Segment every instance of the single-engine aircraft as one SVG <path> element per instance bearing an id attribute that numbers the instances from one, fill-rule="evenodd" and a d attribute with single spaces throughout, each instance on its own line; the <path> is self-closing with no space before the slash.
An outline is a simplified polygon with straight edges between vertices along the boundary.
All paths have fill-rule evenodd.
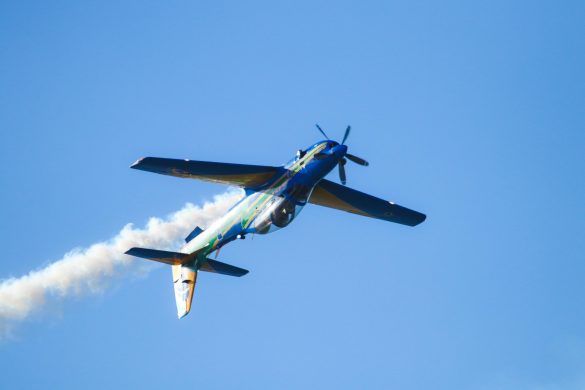
<path id="1" fill-rule="evenodd" d="M 307 203 L 315 204 L 365 216 L 411 226 L 419 225 L 427 217 L 423 214 L 347 187 L 345 167 L 348 160 L 362 166 L 369 166 L 367 161 L 349 153 L 345 142 L 349 136 L 351 127 L 347 127 L 341 143 L 331 140 L 320 127 L 316 125 L 326 140 L 315 143 L 306 150 L 299 150 L 294 158 L 282 166 L 263 166 L 148 157 L 139 159 L 131 168 L 172 176 L 195 179 L 242 187 L 246 195 L 223 216 L 205 230 L 197 226 L 185 239 L 186 243 L 176 252 L 134 247 L 128 250 L 126 254 L 172 265 L 172 273 L 178 318 L 182 318 L 190 312 L 198 270 L 239 277 L 248 274 L 247 270 L 208 258 L 212 253 L 232 241 L 245 238 L 248 234 L 266 234 L 288 226 Z M 337 166 L 342 185 L 323 178 Z"/>

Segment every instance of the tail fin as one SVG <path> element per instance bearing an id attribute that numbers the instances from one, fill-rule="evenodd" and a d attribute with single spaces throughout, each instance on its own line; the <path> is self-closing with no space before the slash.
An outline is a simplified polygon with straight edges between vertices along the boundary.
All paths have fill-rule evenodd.
<path id="1" fill-rule="evenodd" d="M 178 318 L 180 319 L 189 313 L 194 293 L 197 276 L 197 271 L 190 267 L 183 265 L 172 265 L 172 271 L 174 288 L 177 311 Z"/>
<path id="2" fill-rule="evenodd" d="M 183 253 L 135 247 L 127 251 L 126 254 L 168 264 L 172 266 L 172 271 L 175 297 L 178 317 L 181 318 L 189 313 L 194 293 L 197 276 L 197 271 L 185 264 L 190 262 L 196 255 L 196 253 L 190 255 Z"/>
<path id="3" fill-rule="evenodd" d="M 197 270 L 193 261 L 197 255 L 197 252 L 190 254 L 135 247 L 128 250 L 126 254 L 168 264 L 172 266 L 172 272 L 177 312 L 179 319 L 188 314 L 191 308 L 197 277 Z M 237 267 L 207 258 L 200 266 L 201 271 L 211 272 L 226 275 L 240 277 L 248 273 L 248 270 Z"/>

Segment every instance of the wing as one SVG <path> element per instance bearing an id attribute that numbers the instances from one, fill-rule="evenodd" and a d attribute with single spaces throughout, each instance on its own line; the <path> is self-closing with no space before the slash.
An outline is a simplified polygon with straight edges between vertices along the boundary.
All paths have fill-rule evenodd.
<path id="1" fill-rule="evenodd" d="M 426 219 L 426 215 L 358 191 L 330 181 L 323 179 L 316 186 L 309 200 L 310 203 L 341 210 L 360 215 L 384 220 L 411 226 L 417 225 Z"/>
<path id="2" fill-rule="evenodd" d="M 152 157 L 148 157 L 137 160 L 130 168 L 178 177 L 197 179 L 218 183 L 238 186 L 248 188 L 257 188 L 266 184 L 272 180 L 279 171 L 278 167 L 211 162 L 161 158 Z"/>

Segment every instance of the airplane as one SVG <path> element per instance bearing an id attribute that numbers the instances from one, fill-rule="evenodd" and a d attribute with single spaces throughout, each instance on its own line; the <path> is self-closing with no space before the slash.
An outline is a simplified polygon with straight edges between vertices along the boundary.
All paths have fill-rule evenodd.
<path id="1" fill-rule="evenodd" d="M 352 127 L 347 127 L 341 143 L 331 140 L 317 123 L 317 128 L 326 139 L 296 153 L 295 157 L 283 166 L 262 166 L 149 157 L 139 159 L 130 168 L 183 178 L 189 178 L 242 187 L 246 196 L 238 202 L 222 217 L 205 229 L 198 226 L 185 238 L 185 244 L 176 252 L 135 247 L 128 250 L 126 254 L 171 265 L 178 319 L 183 317 L 190 312 L 198 271 L 241 277 L 250 271 L 218 261 L 209 257 L 214 252 L 218 253 L 223 246 L 235 240 L 244 239 L 250 234 L 267 234 L 288 226 L 292 222 L 307 203 L 323 206 L 369 217 L 411 226 L 418 225 L 426 219 L 426 215 L 347 187 L 345 167 L 348 160 L 362 166 L 369 166 L 366 160 L 349 153 L 345 143 Z M 324 179 L 337 165 L 342 185 Z"/>

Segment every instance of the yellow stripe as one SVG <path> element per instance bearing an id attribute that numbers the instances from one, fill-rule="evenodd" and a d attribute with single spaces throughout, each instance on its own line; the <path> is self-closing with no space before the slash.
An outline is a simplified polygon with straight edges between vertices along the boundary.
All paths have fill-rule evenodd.
<path id="1" fill-rule="evenodd" d="M 319 152 L 325 148 L 325 144 L 322 144 L 314 149 L 304 158 L 296 162 L 288 171 L 293 171 L 295 174 L 299 172 L 301 168 L 301 164 L 306 164 L 313 158 L 315 154 Z M 259 213 L 258 210 L 262 210 L 262 206 L 269 200 L 269 194 L 265 193 L 263 197 L 262 195 L 251 207 L 253 207 L 261 201 L 263 201 L 261 205 L 258 206 L 254 212 L 250 217 L 245 227 L 243 228 L 247 228 L 257 215 Z M 282 184 L 282 180 L 287 178 L 287 173 L 285 172 L 275 183 L 272 187 L 266 191 L 272 190 L 278 187 Z"/>
<path id="2" fill-rule="evenodd" d="M 243 228 L 245 229 L 249 227 L 251 223 L 258 214 L 260 209 L 262 212 L 262 207 L 270 200 L 274 193 L 267 191 L 272 191 L 282 185 L 287 178 L 289 170 L 296 174 L 302 169 L 302 165 L 306 165 L 315 155 L 326 147 L 326 144 L 321 144 L 310 152 L 304 158 L 299 160 L 280 177 L 275 181 L 273 185 L 259 196 L 252 205 L 248 206 L 249 209 L 256 207 Z M 222 236 L 226 234 L 243 216 L 240 214 L 234 217 L 229 223 L 227 223 L 221 231 Z M 218 240 L 213 247 L 212 250 L 217 246 Z"/>

